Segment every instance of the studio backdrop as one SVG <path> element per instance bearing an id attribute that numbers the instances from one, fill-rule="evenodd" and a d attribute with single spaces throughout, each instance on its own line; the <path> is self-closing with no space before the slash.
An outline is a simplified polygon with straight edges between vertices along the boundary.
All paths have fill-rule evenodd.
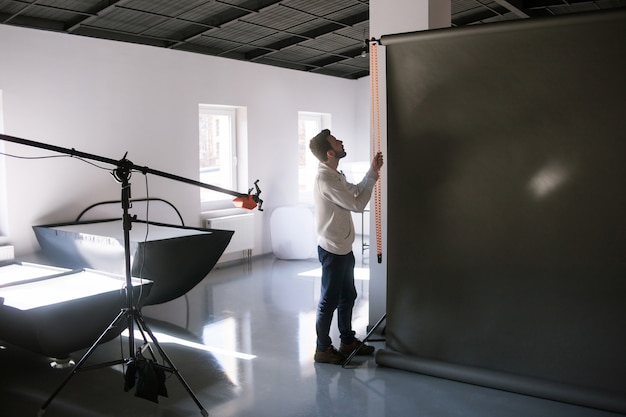
<path id="1" fill-rule="evenodd" d="M 502 23 L 382 37 L 386 49 L 388 102 L 388 280 L 386 348 L 377 355 L 378 364 L 586 406 L 626 413 L 626 99 L 626 13 L 614 12 Z"/>

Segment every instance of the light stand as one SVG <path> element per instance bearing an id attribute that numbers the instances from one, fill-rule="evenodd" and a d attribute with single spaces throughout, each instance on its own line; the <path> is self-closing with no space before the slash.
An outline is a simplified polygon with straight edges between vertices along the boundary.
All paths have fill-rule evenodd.
<path id="1" fill-rule="evenodd" d="M 358 352 L 362 346 L 366 343 L 374 332 L 386 318 L 386 312 L 370 330 L 365 337 L 357 347 L 357 348 L 352 351 L 350 355 L 346 358 L 342 365 L 342 368 L 346 368 L 352 359 Z"/>
<path id="2" fill-rule="evenodd" d="M 123 213 L 123 227 L 126 287 L 126 305 L 87 351 L 74 367 L 72 371 L 55 391 L 50 396 L 40 408 L 37 416 L 42 416 L 49 405 L 63 388 L 78 371 L 105 367 L 127 363 L 126 359 L 122 359 L 85 367 L 83 365 L 100 343 L 109 329 L 116 327 L 123 319 L 127 320 L 130 360 L 136 360 L 142 352 L 135 350 L 134 330 L 136 325 L 146 344 L 148 343 L 147 334 L 167 366 L 155 364 L 154 366 L 166 372 L 170 372 L 176 375 L 182 385 L 199 408 L 202 415 L 208 417 L 208 413 L 202 405 L 180 373 L 161 346 L 145 321 L 140 311 L 135 305 L 131 273 L 130 236 L 130 231 L 132 227 L 132 219 L 129 213 L 131 194 L 130 178 L 133 171 L 140 171 L 145 174 L 150 173 L 236 196 L 234 201 L 236 206 L 252 209 L 258 204 L 261 211 L 262 201 L 259 197 L 258 179 L 255 183 L 257 193 L 253 196 L 251 188 L 247 194 L 239 193 L 180 177 L 143 167 L 137 167 L 125 157 L 118 161 L 68 149 L 0 134 L 0 139 L 7 141 L 54 151 L 73 156 L 95 160 L 117 166 L 112 173 L 114 177 L 121 185 L 121 201 Z"/>

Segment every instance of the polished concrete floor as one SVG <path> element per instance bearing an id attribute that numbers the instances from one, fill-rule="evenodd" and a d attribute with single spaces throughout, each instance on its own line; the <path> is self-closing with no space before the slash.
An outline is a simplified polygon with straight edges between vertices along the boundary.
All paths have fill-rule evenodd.
<path id="1" fill-rule="evenodd" d="M 165 384 L 168 396 L 159 396 L 157 403 L 135 396 L 135 390 L 125 391 L 122 365 L 87 369 L 71 374 L 72 368 L 54 369 L 49 366 L 49 359 L 5 344 L 0 352 L 0 416 L 14 417 L 43 415 L 52 417 L 119 416 L 164 417 L 201 416 L 203 410 L 213 417 L 350 417 L 354 416 L 427 417 L 481 416 L 518 417 L 613 417 L 617 414 L 515 394 L 377 366 L 374 357 L 357 357 L 345 369 L 337 365 L 317 364 L 312 361 L 315 345 L 315 311 L 320 285 L 319 266 L 316 260 L 287 261 L 266 256 L 253 259 L 251 263 L 235 263 L 217 268 L 186 296 L 164 304 L 144 308 L 142 314 L 160 345 L 191 389 L 188 393 L 175 373 L 169 374 Z M 366 334 L 368 303 L 368 267 L 359 263 L 357 272 L 359 297 L 355 310 L 354 327 L 361 337 Z M 123 358 L 129 345 L 127 337 L 123 336 L 97 347 L 84 363 L 96 365 Z M 384 347 L 384 340 L 377 338 L 372 344 L 378 348 Z M 73 354 L 77 360 L 83 357 L 84 351 Z M 69 374 L 69 382 L 56 392 Z"/>

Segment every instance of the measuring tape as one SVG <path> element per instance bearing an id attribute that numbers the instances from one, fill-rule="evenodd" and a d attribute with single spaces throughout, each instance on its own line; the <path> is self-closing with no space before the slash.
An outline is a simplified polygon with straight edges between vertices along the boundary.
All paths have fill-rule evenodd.
<path id="1" fill-rule="evenodd" d="M 379 91 L 378 65 L 377 42 L 373 38 L 370 44 L 370 67 L 371 89 L 371 102 L 372 144 L 372 152 L 375 156 L 381 149 L 380 116 Z M 375 208 L 376 246 L 378 263 L 382 263 L 381 205 L 381 184 L 382 182 L 380 169 L 379 171 L 379 180 L 375 183 L 374 194 Z"/>

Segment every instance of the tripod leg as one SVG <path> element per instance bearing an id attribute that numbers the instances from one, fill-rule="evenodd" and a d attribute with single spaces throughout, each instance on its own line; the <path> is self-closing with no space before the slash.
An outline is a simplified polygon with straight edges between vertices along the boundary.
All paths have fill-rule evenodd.
<path id="1" fill-rule="evenodd" d="M 142 347 L 137 349 L 137 352 L 141 352 L 143 354 L 145 350 L 148 350 L 153 361 L 157 361 L 154 351 L 150 345 L 144 329 L 142 326 L 143 325 L 139 318 L 140 316 L 139 310 L 133 317 L 133 322 L 136 324 L 137 328 L 140 333 L 144 343 Z"/>
<path id="2" fill-rule="evenodd" d="M 342 365 L 343 368 L 345 368 L 360 349 L 366 342 L 371 336 L 373 333 L 378 327 L 386 318 L 386 313 L 385 313 L 372 328 L 367 334 L 356 349 L 352 351 L 352 352 Z"/>
<path id="3" fill-rule="evenodd" d="M 189 395 L 199 408 L 201 413 L 204 417 L 208 417 L 209 414 L 200 402 L 191 389 L 171 360 L 161 346 L 143 318 L 138 314 L 135 319 L 142 333 L 145 331 L 153 342 L 162 358 L 166 361 L 171 370 L 177 377 Z"/>
<path id="4" fill-rule="evenodd" d="M 109 325 L 82 357 L 79 361 L 74 367 L 71 372 L 56 390 L 55 390 L 41 407 L 38 413 L 38 416 L 42 416 L 48 406 L 63 388 L 78 371 L 79 371 L 83 364 L 90 356 L 93 353 L 104 337 L 109 329 L 113 327 L 127 314 L 127 310 L 122 309 L 116 317 Z"/>

